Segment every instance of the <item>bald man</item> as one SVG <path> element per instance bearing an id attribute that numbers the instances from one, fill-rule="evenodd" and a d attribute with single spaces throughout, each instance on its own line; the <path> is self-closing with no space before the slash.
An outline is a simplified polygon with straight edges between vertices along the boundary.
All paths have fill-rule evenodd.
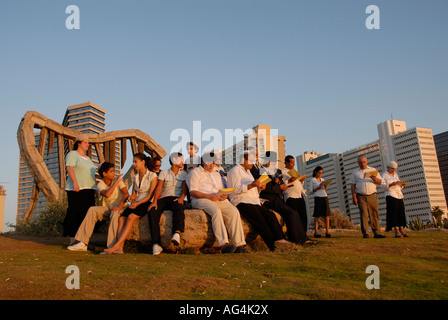
<path id="1" fill-rule="evenodd" d="M 378 172 L 369 176 L 365 174 L 376 170 L 375 168 L 368 166 L 368 159 L 364 156 L 360 156 L 358 159 L 358 166 L 360 167 L 353 172 L 349 180 L 349 184 L 351 184 L 351 191 L 353 199 L 353 204 L 359 206 L 361 222 L 361 229 L 364 239 L 369 237 L 368 233 L 369 226 L 368 219 L 370 216 L 370 226 L 374 234 L 374 238 L 384 238 L 385 236 L 381 234 L 381 226 L 379 216 L 377 190 L 377 185 L 381 185 L 383 180 Z"/>

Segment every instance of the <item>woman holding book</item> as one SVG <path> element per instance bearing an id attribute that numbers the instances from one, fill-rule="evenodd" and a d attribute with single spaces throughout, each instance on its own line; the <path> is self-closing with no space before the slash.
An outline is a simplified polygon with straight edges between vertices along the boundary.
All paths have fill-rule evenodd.
<path id="1" fill-rule="evenodd" d="M 326 182 L 322 177 L 323 171 L 323 167 L 317 166 L 313 171 L 313 177 L 310 181 L 310 188 L 309 186 L 310 193 L 314 194 L 314 201 L 315 201 L 313 217 L 315 218 L 315 230 L 314 237 L 319 238 L 322 236 L 318 233 L 319 225 L 319 218 L 324 218 L 326 227 L 326 232 L 325 237 L 329 238 L 332 236 L 329 234 L 330 224 L 330 208 L 327 195 L 326 190 L 330 182 Z"/>
<path id="2" fill-rule="evenodd" d="M 398 164 L 394 161 L 390 161 L 387 166 L 387 171 L 383 175 L 383 185 L 386 190 L 385 192 L 386 200 L 386 232 L 394 229 L 396 238 L 409 237 L 404 231 L 404 227 L 406 226 L 406 219 L 402 189 L 407 183 L 400 181 L 398 174 L 395 172 L 398 166 Z"/>

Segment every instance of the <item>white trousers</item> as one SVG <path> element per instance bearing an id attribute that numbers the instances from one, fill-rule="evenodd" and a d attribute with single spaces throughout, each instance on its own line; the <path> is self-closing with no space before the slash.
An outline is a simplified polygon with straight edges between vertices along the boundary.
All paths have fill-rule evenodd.
<path id="1" fill-rule="evenodd" d="M 204 199 L 192 198 L 192 207 L 196 209 L 201 209 L 212 217 L 212 226 L 218 246 L 221 246 L 229 242 L 229 237 L 230 237 L 232 244 L 236 246 L 241 246 L 246 244 L 241 220 L 240 214 L 237 208 L 231 204 L 229 200 L 219 201 L 214 202 L 208 199 Z"/>
<path id="2" fill-rule="evenodd" d="M 116 211 L 112 214 L 108 207 L 104 206 L 94 206 L 90 207 L 86 215 L 75 236 L 75 239 L 84 243 L 88 244 L 90 238 L 94 230 L 95 225 L 97 221 L 101 221 L 105 218 L 109 218 L 110 220 L 107 237 L 107 247 L 110 248 L 115 244 L 117 240 L 118 226 L 118 221 L 121 214 L 124 210 Z"/>

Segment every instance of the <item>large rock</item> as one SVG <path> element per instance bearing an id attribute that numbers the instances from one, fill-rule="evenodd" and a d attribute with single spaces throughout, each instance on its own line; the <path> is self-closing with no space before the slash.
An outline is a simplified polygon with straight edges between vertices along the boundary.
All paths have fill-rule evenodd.
<path id="1" fill-rule="evenodd" d="M 197 249 L 205 247 L 210 247 L 214 245 L 216 240 L 213 231 L 210 216 L 206 214 L 203 210 L 185 210 L 185 230 L 181 237 L 181 248 L 192 248 Z M 149 228 L 148 216 L 146 215 L 136 222 L 128 239 L 138 241 L 144 244 L 151 244 L 151 236 Z M 162 215 L 160 221 L 161 238 L 162 246 L 166 248 L 171 247 L 172 227 L 172 211 L 165 211 Z M 246 221 L 242 217 L 242 222 L 244 233 L 246 237 L 246 241 L 249 245 L 253 242 L 262 242 L 261 238 L 258 235 Z M 279 214 L 275 213 L 280 223 L 283 227 L 284 232 L 286 231 L 283 220 Z"/>

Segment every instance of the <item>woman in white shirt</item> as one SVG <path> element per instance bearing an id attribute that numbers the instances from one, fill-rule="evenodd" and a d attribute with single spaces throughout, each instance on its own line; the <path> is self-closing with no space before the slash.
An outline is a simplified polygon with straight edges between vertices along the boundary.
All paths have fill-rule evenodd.
<path id="1" fill-rule="evenodd" d="M 282 171 L 282 177 L 284 184 L 288 186 L 288 187 L 283 193 L 285 203 L 290 207 L 298 212 L 303 225 L 306 231 L 308 228 L 308 219 L 306 209 L 306 204 L 304 198 L 305 191 L 303 187 L 305 181 L 304 177 L 298 180 L 287 173 L 294 168 L 295 164 L 295 160 L 293 156 L 289 155 L 285 157 L 285 167 Z"/>
<path id="2" fill-rule="evenodd" d="M 329 238 L 332 236 L 329 234 L 330 224 L 330 209 L 327 195 L 326 190 L 328 185 L 323 181 L 325 181 L 322 177 L 323 171 L 323 167 L 317 166 L 313 171 L 313 177 L 310 181 L 310 187 L 309 189 L 310 193 L 314 194 L 314 203 L 315 201 L 313 217 L 315 218 L 315 230 L 314 237 L 319 238 L 322 236 L 318 233 L 319 225 L 319 218 L 325 218 L 326 229 L 326 233 L 325 237 Z"/>
<path id="3" fill-rule="evenodd" d="M 141 153 L 137 153 L 134 155 L 133 164 L 134 168 L 137 172 L 133 178 L 133 189 L 132 194 L 129 198 L 130 204 L 128 208 L 126 208 L 119 219 L 118 232 L 118 240 L 113 247 L 104 250 L 107 254 L 119 253 L 123 253 L 123 249 L 124 243 L 128 236 L 131 232 L 135 221 L 139 219 L 148 213 L 148 207 L 150 206 L 154 191 L 157 184 L 157 174 L 148 169 L 150 159 Z"/>
<path id="4" fill-rule="evenodd" d="M 390 161 L 387 166 L 387 171 L 383 175 L 383 181 L 385 189 L 386 203 L 386 232 L 394 229 L 396 238 L 409 237 L 404 231 L 404 227 L 406 226 L 406 219 L 402 189 L 405 185 L 405 183 L 400 183 L 399 175 L 395 172 L 398 166 L 398 164 L 394 161 Z"/>

